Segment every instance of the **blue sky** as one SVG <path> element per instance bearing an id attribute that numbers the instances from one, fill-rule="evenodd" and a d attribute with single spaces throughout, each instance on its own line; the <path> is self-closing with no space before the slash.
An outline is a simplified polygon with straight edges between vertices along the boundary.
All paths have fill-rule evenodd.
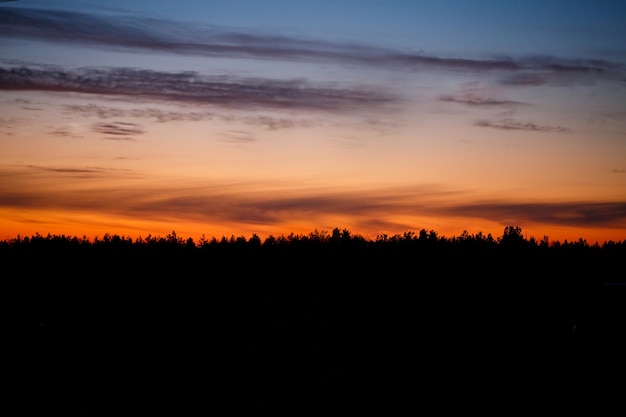
<path id="1" fill-rule="evenodd" d="M 478 0 L 469 2 L 460 0 L 417 1 L 356 1 L 352 0 L 334 1 L 325 0 L 311 1 L 297 0 L 265 1 L 243 0 L 202 1 L 194 0 L 168 1 L 124 0 L 94 1 L 68 1 L 22 0 L 10 3 L 16 7 L 35 7 L 108 13 L 128 13 L 149 18 L 172 19 L 241 29 L 333 40 L 359 41 L 365 44 L 377 44 L 438 55 L 488 54 L 555 54 L 565 56 L 598 56 L 605 53 L 613 56 L 626 53 L 623 41 L 626 36 L 625 24 L 626 4 L 622 1 L 557 0 L 541 1 Z"/>

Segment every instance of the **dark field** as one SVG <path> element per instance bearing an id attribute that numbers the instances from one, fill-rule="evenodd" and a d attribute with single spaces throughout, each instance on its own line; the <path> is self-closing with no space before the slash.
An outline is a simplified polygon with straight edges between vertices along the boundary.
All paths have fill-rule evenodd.
<path id="1" fill-rule="evenodd" d="M 626 345 L 622 340 L 626 327 L 625 245 L 621 242 L 590 246 L 583 242 L 549 245 L 525 240 L 516 232 L 495 240 L 480 236 L 450 239 L 429 235 L 393 237 L 371 242 L 337 231 L 331 236 L 294 236 L 268 243 L 244 238 L 193 244 L 173 236 L 137 242 L 115 236 L 96 242 L 64 237 L 36 237 L 0 243 L 0 258 L 8 271 L 10 319 L 19 332 L 16 354 L 9 361 L 18 367 L 11 396 L 29 416 L 46 413 L 115 415 L 122 412 L 145 413 L 240 415 L 323 415 L 340 413 L 409 414 L 440 414 L 493 411 L 507 415 L 511 411 L 561 410 L 595 401 L 594 392 L 602 392 L 604 404 L 621 390 Z"/>

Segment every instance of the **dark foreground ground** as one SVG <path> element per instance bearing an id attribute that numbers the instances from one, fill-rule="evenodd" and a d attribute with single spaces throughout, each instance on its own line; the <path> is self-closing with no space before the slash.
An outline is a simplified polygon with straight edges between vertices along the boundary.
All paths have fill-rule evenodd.
<path id="1" fill-rule="evenodd" d="M 60 257 L 33 260 L 12 277 L 20 288 L 13 299 L 18 304 L 10 314 L 20 331 L 17 353 L 8 361 L 18 367 L 10 396 L 25 414 L 38 415 L 53 413 L 95 415 L 162 412 L 178 415 L 314 415 L 372 413 L 390 415 L 440 414 L 493 411 L 506 415 L 514 411 L 563 411 L 596 402 L 602 392 L 601 406 L 622 394 L 625 347 L 622 338 L 626 329 L 626 286 L 610 284 L 620 275 L 608 275 L 615 267 L 542 260 L 541 265 L 515 257 L 494 259 L 382 257 L 277 258 L 265 259 L 241 256 L 207 259 L 186 259 L 161 253 L 157 258 Z"/>

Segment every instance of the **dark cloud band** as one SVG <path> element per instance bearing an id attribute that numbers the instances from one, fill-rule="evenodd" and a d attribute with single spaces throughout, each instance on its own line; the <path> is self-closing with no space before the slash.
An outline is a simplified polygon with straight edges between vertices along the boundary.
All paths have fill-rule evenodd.
<path id="1" fill-rule="evenodd" d="M 543 132 L 566 132 L 570 129 L 560 126 L 552 126 L 540 125 L 530 122 L 522 122 L 509 118 L 498 120 L 497 121 L 479 120 L 475 122 L 475 126 L 506 130 L 521 130 Z"/>
<path id="2" fill-rule="evenodd" d="M 144 129 L 139 125 L 134 123 L 124 122 L 111 122 L 109 123 L 97 123 L 93 126 L 93 130 L 98 133 L 117 136 L 129 136 L 136 135 L 144 133 Z"/>
<path id="3" fill-rule="evenodd" d="M 564 226 L 597 227 L 603 226 L 608 227 L 612 225 L 626 226 L 626 201 L 614 201 L 612 202 L 571 202 L 549 203 L 530 203 L 494 202 L 460 205 L 454 208 L 448 208 L 446 212 L 472 217 L 494 219 L 504 224 L 514 221 L 529 221 L 546 224 L 554 224 Z"/>
<path id="4" fill-rule="evenodd" d="M 462 104 L 470 106 L 482 107 L 503 106 L 517 106 L 526 104 L 521 102 L 508 100 L 499 100 L 490 98 L 486 98 L 482 97 L 472 94 L 465 94 L 460 96 L 444 95 L 440 96 L 439 100 L 443 102 L 448 102 Z"/>
<path id="5" fill-rule="evenodd" d="M 28 210 L 43 208 L 49 209 L 93 211 L 124 215 L 130 218 L 174 218 L 221 223 L 234 222 L 252 224 L 279 225 L 287 219 L 296 220 L 316 218 L 334 218 L 348 214 L 358 221 L 377 219 L 381 222 L 390 221 L 395 218 L 426 217 L 475 218 L 499 222 L 504 225 L 515 223 L 530 223 L 582 227 L 605 227 L 626 228 L 626 201 L 586 201 L 540 202 L 528 203 L 504 200 L 468 203 L 461 203 L 465 198 L 462 193 L 452 192 L 441 187 L 429 185 L 386 188 L 374 188 L 358 191 L 332 190 L 307 192 L 297 189 L 276 191 L 275 184 L 256 183 L 206 184 L 184 188 L 150 187 L 140 190 L 133 187 L 93 188 L 87 179 L 101 176 L 136 177 L 135 172 L 96 168 L 26 166 L 0 171 L 0 178 L 11 178 L 13 181 L 0 181 L 0 207 L 18 207 Z M 35 189 L 32 185 L 32 175 L 38 171 L 45 171 L 45 179 L 51 174 L 86 179 L 84 187 L 74 187 L 70 189 L 48 188 Z M 267 190 L 259 194 L 260 189 Z"/>
<path id="6" fill-rule="evenodd" d="M 281 36 L 273 36 L 252 32 L 248 33 L 225 30 L 214 26 L 200 26 L 186 23 L 132 16 L 99 15 L 67 11 L 23 8 L 6 8 L 0 16 L 0 36 L 107 47 L 189 55 L 290 60 L 295 61 L 318 61 L 380 66 L 397 69 L 441 68 L 454 70 L 461 69 L 480 71 L 500 70 L 507 71 L 538 71 L 551 74 L 567 73 L 596 74 L 616 69 L 616 65 L 603 60 L 591 59 L 562 59 L 554 57 L 538 56 L 514 59 L 508 57 L 489 59 L 455 58 L 403 53 L 398 51 L 374 46 L 300 39 Z M 508 80 L 511 84 L 532 85 L 542 82 L 541 76 L 527 75 L 523 77 L 515 77 Z"/>
<path id="7" fill-rule="evenodd" d="M 21 65 L 7 68 L 0 68 L 0 89 L 9 90 L 34 90 L 76 92 L 94 94 L 120 95 L 185 102 L 240 106 L 328 110 L 357 109 L 375 106 L 379 107 L 394 102 L 396 98 L 386 93 L 362 88 L 335 88 L 331 86 L 316 86 L 299 79 L 281 81 L 261 78 L 240 78 L 228 76 L 203 76 L 194 72 L 164 72 L 131 68 L 82 68 L 70 70 L 54 66 Z"/>

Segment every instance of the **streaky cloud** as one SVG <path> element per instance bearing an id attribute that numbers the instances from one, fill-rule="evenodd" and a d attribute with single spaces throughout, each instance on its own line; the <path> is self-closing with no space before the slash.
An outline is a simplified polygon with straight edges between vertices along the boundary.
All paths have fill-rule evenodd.
<path id="1" fill-rule="evenodd" d="M 569 226 L 590 227 L 618 225 L 622 227 L 626 226 L 626 201 L 617 201 L 595 202 L 577 201 L 553 203 L 546 202 L 526 203 L 496 201 L 487 203 L 463 204 L 445 209 L 447 213 L 473 217 L 494 219 L 504 224 L 520 220 L 531 221 L 539 223 Z"/>
<path id="2" fill-rule="evenodd" d="M 233 31 L 209 25 L 203 26 L 186 22 L 180 22 L 129 15 L 100 15 L 69 11 L 21 8 L 11 8 L 3 11 L 0 17 L 0 36 L 97 46 L 127 50 L 131 49 L 176 54 L 222 57 L 268 59 L 278 60 L 329 62 L 378 66 L 391 69 L 414 70 L 429 68 L 482 71 L 502 70 L 515 73 L 521 71 L 544 74 L 590 74 L 597 76 L 604 73 L 624 70 L 619 65 L 600 59 L 564 59 L 548 56 L 532 56 L 515 59 L 508 57 L 481 59 L 433 56 L 421 53 L 408 54 L 395 50 L 369 45 L 301 39 L 253 32 Z M 521 85 L 535 85 L 541 78 L 530 76 L 526 78 L 512 78 L 509 82 Z"/>
<path id="3" fill-rule="evenodd" d="M 15 167 L 20 170 L 13 173 L 13 174 L 18 182 L 19 178 L 24 176 L 23 170 L 38 172 L 44 172 L 70 176 L 74 178 L 92 179 L 102 177 L 136 177 L 136 173 L 129 169 L 110 168 L 102 167 L 60 167 L 36 165 L 24 165 Z"/>
<path id="4" fill-rule="evenodd" d="M 83 138 L 83 136 L 74 132 L 72 128 L 64 126 L 60 126 L 50 131 L 49 134 L 55 136 L 61 137 L 76 138 Z"/>
<path id="5" fill-rule="evenodd" d="M 248 107 L 264 107 L 334 111 L 366 108 L 373 106 L 383 110 L 384 105 L 396 102 L 397 97 L 369 88 L 342 88 L 326 85 L 314 85 L 302 79 L 278 80 L 259 78 L 243 78 L 231 76 L 207 76 L 192 72 L 166 72 L 132 68 L 91 68 L 65 69 L 55 66 L 22 66 L 0 68 L 0 90 L 32 90 L 58 92 L 75 92 L 89 94 L 116 95 L 185 102 Z"/>
<path id="6" fill-rule="evenodd" d="M 508 106 L 516 106 L 525 105 L 526 103 L 516 101 L 506 100 L 500 100 L 489 98 L 481 97 L 477 95 L 473 94 L 465 94 L 459 96 L 447 95 L 443 95 L 439 96 L 439 101 L 446 102 L 456 103 L 476 107 Z"/>
<path id="7" fill-rule="evenodd" d="M 475 122 L 475 126 L 506 130 L 523 130 L 527 131 L 550 132 L 569 132 L 568 128 L 560 126 L 552 126 L 540 125 L 530 122 L 521 122 L 511 118 L 507 118 L 495 121 L 491 121 L 482 119 Z"/>
<path id="8" fill-rule="evenodd" d="M 231 130 L 223 133 L 223 137 L 222 141 L 226 142 L 235 143 L 247 143 L 256 141 L 254 135 L 246 131 L 236 130 Z"/>
<path id="9" fill-rule="evenodd" d="M 67 105 L 63 107 L 69 114 L 106 120 L 116 118 L 133 118 L 148 119 L 160 123 L 184 121 L 200 121 L 216 119 L 230 122 L 236 119 L 232 114 L 224 115 L 210 111 L 178 111 L 164 110 L 152 107 L 120 108 L 89 103 L 84 105 L 75 104 Z M 269 130 L 278 130 L 287 129 L 295 127 L 309 127 L 321 124 L 315 120 L 301 119 L 295 119 L 280 118 L 267 115 L 256 115 L 252 116 L 243 116 L 237 119 L 247 125 L 261 126 Z M 60 128 L 55 131 L 50 133 L 57 135 L 70 136 L 71 132 Z"/>
<path id="10" fill-rule="evenodd" d="M 626 201 L 584 201 L 532 202 L 501 200 L 468 202 L 465 193 L 430 184 L 362 189 L 358 190 L 324 189 L 303 190 L 295 185 L 282 184 L 277 188 L 277 184 L 270 182 L 239 182 L 216 184 L 207 183 L 191 185 L 187 187 L 169 187 L 159 184 L 139 188 L 135 186 L 95 187 L 87 181 L 83 187 L 32 188 L 32 179 L 23 168 L 63 175 L 114 175 L 133 176 L 133 172 L 122 172 L 101 168 L 87 168 L 28 166 L 0 170 L 0 177 L 12 178 L 12 181 L 0 181 L 0 206 L 20 207 L 25 210 L 37 210 L 44 207 L 48 210 L 81 210 L 125 216 L 129 218 L 194 220 L 208 223 L 225 224 L 229 223 L 279 225 L 287 221 L 335 218 L 349 214 L 356 222 L 388 224 L 413 217 L 425 217 L 477 218 L 509 225 L 513 222 L 550 224 L 564 226 L 626 228 Z"/>
<path id="11" fill-rule="evenodd" d="M 534 73 L 515 73 L 507 76 L 501 80 L 501 84 L 505 85 L 518 86 L 538 86 L 546 84 L 548 81 L 546 76 Z"/>
<path id="12" fill-rule="evenodd" d="M 159 122 L 182 121 L 195 121 L 210 120 L 213 116 L 212 112 L 205 111 L 201 112 L 195 111 L 189 111 L 185 112 L 177 111 L 168 111 L 156 108 L 136 108 L 128 109 L 99 105 L 91 103 L 90 104 L 82 105 L 73 104 L 64 106 L 65 110 L 73 114 L 78 114 L 84 117 L 96 117 L 102 119 L 129 117 L 150 119 Z"/>
<path id="13" fill-rule="evenodd" d="M 145 132 L 142 126 L 134 123 L 126 122 L 110 122 L 108 123 L 97 123 L 93 125 L 93 130 L 98 133 L 109 135 L 122 136 L 127 136 L 141 134 Z"/>
<path id="14" fill-rule="evenodd" d="M 99 168 L 65 168 L 49 167 L 33 165 L 26 166 L 29 168 L 46 171 L 61 173 L 68 173 L 73 174 L 78 173 L 78 174 L 103 172 L 103 169 Z"/>

